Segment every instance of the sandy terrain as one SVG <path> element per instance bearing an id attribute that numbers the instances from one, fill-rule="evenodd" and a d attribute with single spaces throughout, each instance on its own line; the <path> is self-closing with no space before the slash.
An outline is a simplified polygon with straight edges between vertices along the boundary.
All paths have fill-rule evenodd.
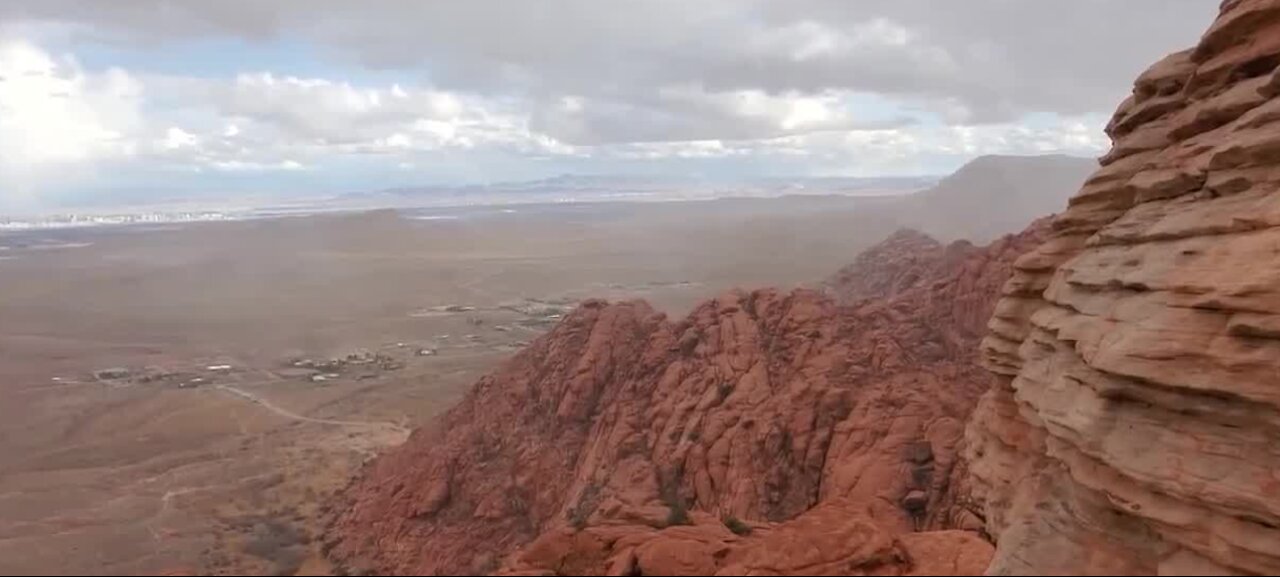
<path id="1" fill-rule="evenodd" d="M 116 574 L 181 570 L 218 573 L 322 573 L 327 570 L 311 537 L 326 515 L 326 496 L 341 488 L 364 460 L 450 404 L 467 384 L 555 321 L 564 308 L 585 297 L 644 298 L 675 315 L 720 290 L 735 286 L 793 285 L 819 280 L 892 231 L 893 223 L 856 216 L 852 200 L 819 198 L 642 205 L 582 205 L 407 214 L 377 213 L 240 222 L 0 235 L 0 359 L 0 572 Z M 126 369 L 129 375 L 93 374 L 109 367 Z"/>

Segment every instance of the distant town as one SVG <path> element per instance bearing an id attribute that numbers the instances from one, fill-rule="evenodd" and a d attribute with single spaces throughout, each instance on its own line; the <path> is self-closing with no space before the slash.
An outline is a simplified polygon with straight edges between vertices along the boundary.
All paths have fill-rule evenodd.
<path id="1" fill-rule="evenodd" d="M 0 230 L 28 230 L 137 224 L 236 220 L 243 216 L 221 211 L 180 211 L 178 212 L 150 212 L 130 214 L 80 214 L 74 213 L 50 215 L 30 218 L 16 218 L 0 216 Z"/>

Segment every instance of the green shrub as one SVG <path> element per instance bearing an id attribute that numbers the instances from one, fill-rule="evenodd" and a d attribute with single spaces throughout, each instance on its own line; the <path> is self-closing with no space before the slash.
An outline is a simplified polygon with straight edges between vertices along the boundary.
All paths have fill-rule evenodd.
<path id="1" fill-rule="evenodd" d="M 666 526 L 691 525 L 686 505 L 681 500 L 677 500 L 667 503 L 669 511 L 666 521 Z"/>
<path id="2" fill-rule="evenodd" d="M 686 500 L 680 495 L 679 487 L 680 479 L 683 474 L 683 463 L 678 463 L 669 470 L 659 475 L 660 481 L 659 485 L 660 497 L 669 510 L 666 526 L 688 525 L 692 524 L 688 515 Z"/>
<path id="3" fill-rule="evenodd" d="M 727 382 L 721 382 L 717 387 L 718 399 L 719 403 L 725 401 L 735 388 L 733 383 L 725 381 Z"/>
<path id="4" fill-rule="evenodd" d="M 578 502 L 571 510 L 567 511 L 567 516 L 571 526 L 576 530 L 580 531 L 586 527 L 588 519 L 598 506 L 601 498 L 601 488 L 597 483 L 592 483 L 585 487 L 581 494 Z"/>
<path id="5" fill-rule="evenodd" d="M 751 534 L 752 528 L 748 525 L 732 515 L 727 515 L 722 518 L 723 524 L 733 533 L 740 536 L 746 536 Z"/>

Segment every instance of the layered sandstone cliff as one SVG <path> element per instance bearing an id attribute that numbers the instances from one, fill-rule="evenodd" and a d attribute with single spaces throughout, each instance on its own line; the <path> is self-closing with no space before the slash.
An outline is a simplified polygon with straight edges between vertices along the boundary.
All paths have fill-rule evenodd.
<path id="1" fill-rule="evenodd" d="M 1228 0 L 1196 48 L 1168 56 L 1144 73 L 1107 128 L 1115 146 L 1056 221 L 1049 241 L 1019 260 L 982 345 L 986 366 L 1003 377 L 977 409 L 967 435 L 975 491 L 984 503 L 998 547 L 991 571 L 996 574 L 1055 573 L 1280 573 L 1280 69 L 1280 0 Z"/>
<path id="2" fill-rule="evenodd" d="M 1015 258 L 1036 243 L 1042 227 L 981 249 L 962 242 L 917 256 L 914 242 L 884 247 L 831 282 L 831 290 L 857 303 L 843 308 L 819 292 L 732 292 L 710 301 L 675 323 L 643 303 L 588 302 L 496 372 L 482 379 L 431 431 L 417 431 L 404 446 L 375 461 L 349 492 L 350 503 L 330 531 L 331 556 L 344 566 L 396 573 L 447 573 L 496 570 L 539 573 L 662 572 L 846 573 L 977 572 L 985 565 L 991 548 L 973 532 L 912 532 L 924 529 L 979 529 L 982 521 L 968 501 L 958 449 L 969 413 L 994 379 L 977 365 L 977 342 Z M 887 281 L 856 284 L 840 281 L 886 274 Z M 920 238 L 901 232 L 893 241 Z"/>

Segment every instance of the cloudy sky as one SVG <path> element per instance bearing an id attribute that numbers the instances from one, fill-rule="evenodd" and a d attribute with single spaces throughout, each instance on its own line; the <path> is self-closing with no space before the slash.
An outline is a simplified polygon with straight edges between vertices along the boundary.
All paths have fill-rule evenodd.
<path id="1" fill-rule="evenodd" d="M 1216 13 L 1217 0 L 699 0 L 605 1 L 237 0 L 7 0 L 0 4 L 0 206 L 235 194 L 336 192 L 415 184 L 481 182 L 538 178 L 563 173 L 683 175 L 713 177 L 944 174 L 976 154 L 1057 152 L 1097 156 L 1108 144 L 1100 128 L 1140 71 L 1165 53 L 1191 46 Z"/>

